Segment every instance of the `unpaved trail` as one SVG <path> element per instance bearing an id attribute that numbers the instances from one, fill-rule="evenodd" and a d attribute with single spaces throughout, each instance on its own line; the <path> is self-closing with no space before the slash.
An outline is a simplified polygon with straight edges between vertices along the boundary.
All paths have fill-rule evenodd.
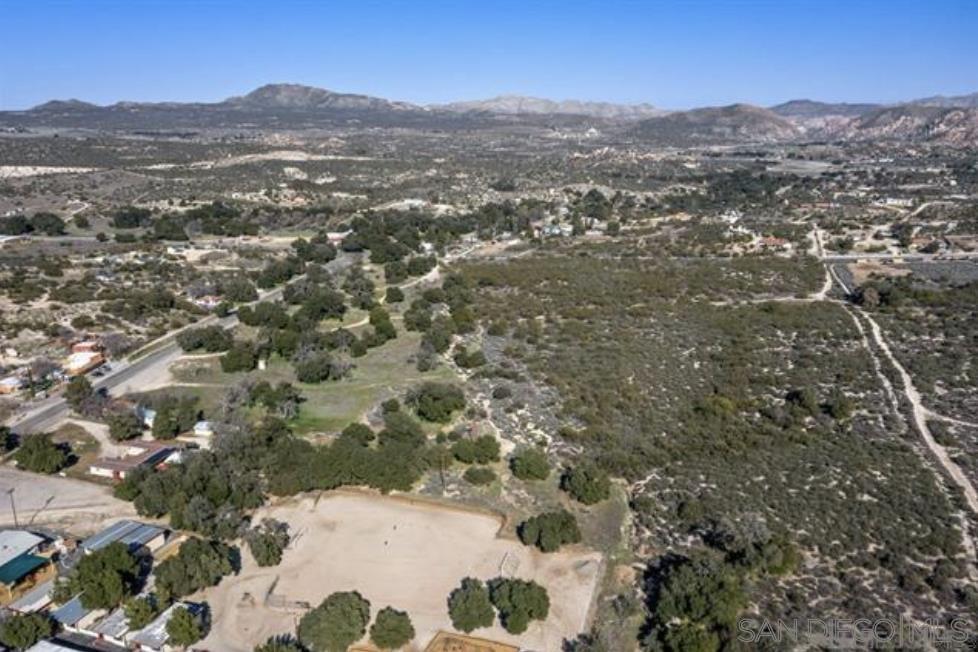
<path id="1" fill-rule="evenodd" d="M 928 416 L 934 414 L 922 404 L 920 393 L 916 388 L 910 375 L 892 352 L 877 322 L 866 311 L 861 311 L 863 318 L 867 321 L 876 344 L 887 358 L 899 375 L 904 386 L 904 392 L 911 405 L 914 423 L 928 448 L 955 483 L 960 487 L 964 494 L 966 502 L 973 513 L 978 516 L 978 492 L 961 469 L 948 455 L 946 449 L 935 440 L 927 424 Z"/>

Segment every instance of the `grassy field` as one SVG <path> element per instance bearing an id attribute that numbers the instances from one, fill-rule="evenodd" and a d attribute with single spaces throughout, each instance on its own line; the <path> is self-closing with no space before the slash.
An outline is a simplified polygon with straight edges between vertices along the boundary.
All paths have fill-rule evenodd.
<path id="1" fill-rule="evenodd" d="M 341 381 L 318 384 L 297 383 L 290 363 L 277 357 L 272 359 L 264 371 L 228 374 L 221 371 L 218 357 L 197 360 L 191 365 L 174 366 L 173 374 L 181 386 L 199 396 L 205 413 L 216 406 L 223 388 L 248 376 L 274 383 L 285 381 L 295 384 L 304 397 L 299 416 L 292 425 L 297 433 L 313 436 L 317 434 L 336 432 L 352 422 L 360 420 L 373 407 L 382 401 L 392 397 L 402 397 L 407 390 L 418 383 L 429 380 L 445 381 L 454 379 L 454 373 L 445 365 L 427 373 L 417 372 L 412 360 L 420 342 L 420 334 L 400 331 L 396 339 L 369 351 L 367 355 L 353 360 L 354 367 L 348 377 Z"/>

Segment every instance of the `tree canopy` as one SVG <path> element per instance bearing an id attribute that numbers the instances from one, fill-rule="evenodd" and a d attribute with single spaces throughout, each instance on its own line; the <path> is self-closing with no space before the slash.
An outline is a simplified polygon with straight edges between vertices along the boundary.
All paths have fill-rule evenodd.
<path id="1" fill-rule="evenodd" d="M 345 652 L 350 645 L 363 637 L 370 619 L 370 603 L 357 592 L 336 592 L 327 597 L 320 605 L 305 614 L 299 622 L 298 635 L 300 642 L 313 652 Z"/>
<path id="2" fill-rule="evenodd" d="M 415 636 L 415 630 L 407 613 L 400 611 L 388 606 L 379 611 L 373 624 L 370 629 L 370 639 L 378 647 L 382 649 L 399 649 L 411 641 Z"/>
<path id="3" fill-rule="evenodd" d="M 478 628 L 491 626 L 495 618 L 495 614 L 486 585 L 480 580 L 469 577 L 462 580 L 461 585 L 452 592 L 448 599 L 449 616 L 455 629 L 468 633 Z"/>

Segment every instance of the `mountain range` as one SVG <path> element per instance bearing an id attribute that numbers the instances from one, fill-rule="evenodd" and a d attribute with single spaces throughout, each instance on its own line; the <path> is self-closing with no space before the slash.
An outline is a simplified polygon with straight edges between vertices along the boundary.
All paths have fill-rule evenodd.
<path id="1" fill-rule="evenodd" d="M 801 98 L 766 108 L 744 104 L 669 112 L 647 104 L 621 104 L 567 100 L 559 101 L 511 95 L 482 100 L 426 106 L 357 94 L 349 94 L 295 84 L 268 84 L 246 94 L 215 103 L 125 102 L 101 106 L 77 100 L 53 100 L 27 110 L 0 112 L 0 126 L 25 128 L 48 127 L 120 130 L 230 128 L 291 129 L 368 126 L 434 129 L 475 129 L 508 124 L 528 124 L 548 127 L 591 126 L 654 144 L 676 146 L 808 140 L 866 140 L 889 139 L 939 142 L 957 146 L 978 145 L 978 93 L 953 97 L 937 96 L 889 105 L 870 103 L 826 103 Z"/>

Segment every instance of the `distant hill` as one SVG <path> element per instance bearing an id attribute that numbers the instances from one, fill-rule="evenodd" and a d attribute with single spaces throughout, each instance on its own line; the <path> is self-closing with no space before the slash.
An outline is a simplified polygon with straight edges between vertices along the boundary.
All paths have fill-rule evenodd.
<path id="1" fill-rule="evenodd" d="M 119 102 L 105 107 L 74 99 L 49 101 L 25 111 L 0 111 L 0 126 L 19 128 L 46 127 L 93 129 L 111 131 L 176 131 L 192 133 L 203 128 L 297 130 L 309 128 L 358 128 L 367 127 L 454 130 L 487 129 L 510 126 L 550 129 L 582 129 L 601 121 L 600 129 L 608 135 L 621 134 L 654 145 L 679 146 L 824 140 L 832 141 L 894 139 L 943 143 L 956 146 L 978 146 L 978 93 L 952 97 L 937 96 L 895 105 L 828 103 L 800 98 L 768 108 L 744 104 L 667 112 L 648 104 L 625 105 L 601 102 L 559 101 L 510 95 L 484 100 L 425 107 L 410 103 L 295 84 L 268 84 L 243 95 L 212 103 L 146 102 Z"/>
<path id="2" fill-rule="evenodd" d="M 978 92 L 970 94 L 957 96 L 943 96 L 939 95 L 912 101 L 910 104 L 929 106 L 934 106 L 948 108 L 978 108 Z"/>
<path id="3" fill-rule="evenodd" d="M 770 107 L 771 111 L 783 117 L 790 118 L 823 118 L 831 116 L 856 117 L 861 116 L 881 108 L 880 104 L 862 103 L 827 103 L 804 99 L 790 101 Z"/>
<path id="4" fill-rule="evenodd" d="M 767 109 L 747 104 L 736 104 L 722 107 L 711 107 L 673 113 L 641 121 L 629 132 L 632 136 L 654 144 L 681 146 L 704 144 L 721 144 L 745 142 L 772 142 L 794 139 L 802 133 L 800 129 L 788 120 Z"/>
<path id="5" fill-rule="evenodd" d="M 309 111 L 334 109 L 345 110 L 394 111 L 423 111 L 422 107 L 403 102 L 396 102 L 364 95 L 339 93 L 319 88 L 294 84 L 270 84 L 261 87 L 243 96 L 230 98 L 221 103 L 230 107 L 253 109 L 281 109 Z"/>
<path id="6" fill-rule="evenodd" d="M 431 107 L 454 112 L 483 112 L 513 115 L 535 115 L 558 114 L 581 115 L 605 119 L 634 120 L 662 115 L 668 112 L 648 104 L 620 104 L 572 100 L 557 101 L 539 98 L 514 95 L 502 95 L 491 99 L 459 102 Z"/>

